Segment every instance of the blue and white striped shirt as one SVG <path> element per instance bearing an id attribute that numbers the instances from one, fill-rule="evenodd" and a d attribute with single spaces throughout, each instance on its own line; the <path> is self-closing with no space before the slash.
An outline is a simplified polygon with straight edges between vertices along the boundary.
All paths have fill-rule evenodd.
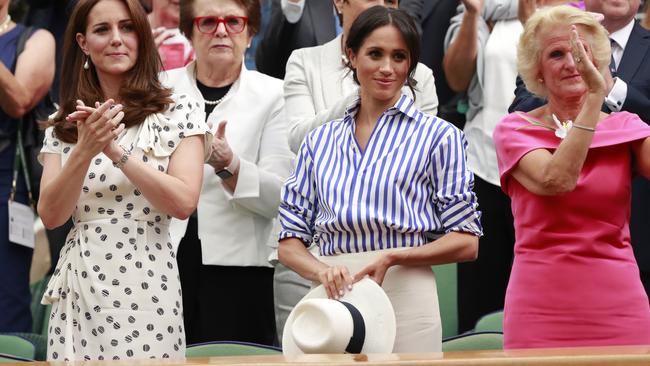
<path id="1" fill-rule="evenodd" d="M 327 123 L 310 132 L 303 143 L 296 159 L 295 171 L 286 181 L 282 191 L 282 200 L 279 211 L 282 228 L 279 239 L 295 237 L 308 244 L 313 240 L 319 245 L 321 256 L 403 247 L 417 247 L 428 242 L 424 233 L 458 231 L 481 235 L 482 231 L 476 197 L 473 191 L 473 174 L 467 169 L 465 153 L 466 142 L 463 133 L 448 122 L 423 113 L 416 109 L 408 96 L 402 95 L 396 104 L 381 115 L 369 139 L 365 151 L 361 151 L 355 137 L 355 117 L 359 107 L 359 101 L 348 109 L 344 118 Z"/>

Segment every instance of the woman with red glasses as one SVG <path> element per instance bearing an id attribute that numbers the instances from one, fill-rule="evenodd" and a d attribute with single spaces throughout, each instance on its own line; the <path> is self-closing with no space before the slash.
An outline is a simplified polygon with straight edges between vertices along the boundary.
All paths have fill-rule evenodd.
<path id="1" fill-rule="evenodd" d="M 182 287 L 187 344 L 219 340 L 243 341 L 267 344 L 275 344 L 275 320 L 273 308 L 273 270 L 267 259 L 271 249 L 267 245 L 278 210 L 282 185 L 291 168 L 293 156 L 289 149 L 283 107 L 282 81 L 247 69 L 244 64 L 244 53 L 260 26 L 260 0 L 188 0 L 180 3 L 180 28 L 193 45 L 197 59 L 184 68 L 169 71 L 164 81 L 177 92 L 187 93 L 199 100 L 205 109 L 208 122 L 215 134 L 211 155 L 205 166 L 202 190 L 197 212 L 187 221 L 177 221 L 172 230 L 179 242 L 178 259 Z"/>

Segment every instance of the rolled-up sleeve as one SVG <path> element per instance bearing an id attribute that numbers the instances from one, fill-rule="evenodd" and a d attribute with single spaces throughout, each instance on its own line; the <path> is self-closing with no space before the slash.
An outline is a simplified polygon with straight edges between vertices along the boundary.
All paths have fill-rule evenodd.
<path id="1" fill-rule="evenodd" d="M 482 228 L 480 222 L 481 213 L 478 209 L 477 197 L 473 191 L 474 178 L 466 163 L 465 149 L 467 144 L 462 132 L 455 128 L 450 128 L 447 135 L 435 146 L 432 155 L 432 173 L 435 187 L 436 211 L 441 221 L 445 232 L 467 232 L 478 236 L 482 236 Z"/>
<path id="2" fill-rule="evenodd" d="M 296 158 L 296 164 L 294 172 L 286 181 L 282 190 L 282 195 L 279 213 L 281 228 L 279 236 L 279 240 L 290 238 L 299 238 L 307 247 L 311 242 L 314 229 L 314 223 L 317 213 L 317 191 L 314 176 L 314 167 L 311 150 L 308 145 L 308 137 L 301 147 L 298 155 Z"/>

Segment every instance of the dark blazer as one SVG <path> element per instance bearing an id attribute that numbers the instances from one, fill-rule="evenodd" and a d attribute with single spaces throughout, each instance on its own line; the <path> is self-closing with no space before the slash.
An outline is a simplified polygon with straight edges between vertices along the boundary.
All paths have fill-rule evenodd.
<path id="1" fill-rule="evenodd" d="M 316 46 L 332 40 L 336 35 L 335 20 L 332 0 L 306 0 L 302 16 L 298 22 L 294 24 L 287 21 L 281 9 L 280 0 L 273 0 L 271 6 L 271 13 L 268 26 L 263 38 L 256 48 L 255 60 L 257 70 L 271 76 L 284 79 L 286 63 L 292 51 L 299 48 Z"/>
<path id="2" fill-rule="evenodd" d="M 634 26 L 617 70 L 617 76 L 627 83 L 628 91 L 622 110 L 638 114 L 642 120 L 650 124 L 650 32 L 642 27 L 637 22 Z M 630 228 L 632 244 L 639 267 L 643 271 L 650 271 L 650 226 L 647 222 L 650 218 L 650 181 L 642 177 L 636 177 L 632 183 L 632 198 Z M 543 105 L 546 101 L 536 97 L 526 90 L 524 83 L 518 78 L 515 93 L 515 99 L 510 107 L 508 112 L 517 111 L 529 111 Z"/>

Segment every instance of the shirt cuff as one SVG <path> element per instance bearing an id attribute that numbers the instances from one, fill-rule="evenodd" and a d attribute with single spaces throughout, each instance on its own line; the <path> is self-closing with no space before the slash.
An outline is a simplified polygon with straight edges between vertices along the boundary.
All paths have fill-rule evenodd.
<path id="1" fill-rule="evenodd" d="M 284 15 L 288 22 L 293 24 L 298 22 L 302 15 L 304 7 L 305 0 L 292 1 L 286 0 L 281 0 L 281 5 L 282 11 Z"/>
<path id="2" fill-rule="evenodd" d="M 228 200 L 259 197 L 260 193 L 259 180 L 259 172 L 255 164 L 244 159 L 240 158 L 239 161 L 239 171 L 235 191 L 231 193 L 229 190 L 224 187 L 224 192 Z"/>
<path id="3" fill-rule="evenodd" d="M 627 85 L 624 81 L 619 78 L 616 78 L 613 86 L 610 92 L 605 99 L 605 103 L 609 109 L 613 112 L 619 112 L 622 108 L 625 102 L 627 94 Z"/>

